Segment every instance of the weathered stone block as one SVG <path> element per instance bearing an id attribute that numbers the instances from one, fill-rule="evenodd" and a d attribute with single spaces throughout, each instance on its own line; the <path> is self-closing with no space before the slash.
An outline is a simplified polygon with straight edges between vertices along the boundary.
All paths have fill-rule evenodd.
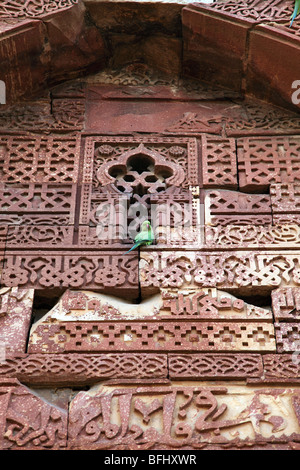
<path id="1" fill-rule="evenodd" d="M 272 308 L 274 315 L 275 321 L 279 322 L 282 321 L 289 321 L 296 322 L 300 320 L 300 289 L 296 287 L 286 287 L 288 288 L 283 288 L 272 291 Z"/>
<path id="2" fill-rule="evenodd" d="M 26 352 L 27 341 L 31 320 L 34 295 L 34 289 L 23 289 L 18 287 L 8 288 L 2 287 L 0 291 L 0 340 L 4 356 L 9 353 Z"/>
<path id="3" fill-rule="evenodd" d="M 183 53 L 183 64 L 185 73 L 190 76 L 208 81 L 213 81 L 219 84 L 238 91 L 242 89 L 243 63 L 246 45 L 248 25 L 238 19 L 234 21 L 224 15 L 219 15 L 198 6 L 189 6 L 182 9 L 182 15 L 184 48 Z"/>
<path id="4" fill-rule="evenodd" d="M 58 450 L 65 449 L 67 444 L 67 411 L 58 406 L 52 405 L 25 386 L 22 385 L 15 379 L 0 378 L 0 422 L 1 426 L 0 447 L 3 450 L 7 449 L 14 450 L 33 450 L 37 449 Z"/>

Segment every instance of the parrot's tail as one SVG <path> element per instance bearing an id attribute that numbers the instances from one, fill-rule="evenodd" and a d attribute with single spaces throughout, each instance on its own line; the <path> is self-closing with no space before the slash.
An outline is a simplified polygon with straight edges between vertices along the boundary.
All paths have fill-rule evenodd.
<path id="1" fill-rule="evenodd" d="M 291 27 L 299 11 L 299 5 L 298 8 L 296 4 L 294 10 L 292 17 L 291 18 L 291 22 L 289 27 Z"/>
<path id="2" fill-rule="evenodd" d="M 133 245 L 131 249 L 124 253 L 123 254 L 123 255 L 127 254 L 133 250 L 140 245 L 138 244 L 134 244 L 136 245 Z"/>

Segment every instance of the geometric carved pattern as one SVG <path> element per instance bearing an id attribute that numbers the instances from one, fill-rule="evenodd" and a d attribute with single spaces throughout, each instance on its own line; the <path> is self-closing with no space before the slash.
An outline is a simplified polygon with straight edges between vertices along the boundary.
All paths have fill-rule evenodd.
<path id="1" fill-rule="evenodd" d="M 171 379 L 192 379 L 199 378 L 203 379 L 216 378 L 214 379 L 223 378 L 229 379 L 231 378 L 260 377 L 263 372 L 262 360 L 260 355 L 242 354 L 225 354 L 185 354 L 169 354 L 169 374 Z"/>
<path id="2" fill-rule="evenodd" d="M 22 246 L 27 249 L 40 246 L 57 247 L 65 248 L 73 244 L 73 236 L 74 228 L 71 226 L 47 225 L 23 225 L 9 225 L 6 240 L 6 249 L 11 249 L 18 248 Z"/>
<path id="3" fill-rule="evenodd" d="M 298 224 L 300 223 L 300 184 L 285 183 L 287 184 L 272 184 L 270 187 L 270 195 L 272 208 L 273 220 L 273 224 L 286 224 L 294 222 Z"/>
<path id="4" fill-rule="evenodd" d="M 210 191 L 206 191 L 205 206 L 205 223 L 209 225 L 262 225 L 272 225 L 272 218 L 270 196 L 263 194 L 244 194 L 236 191 L 218 190 L 212 190 Z"/>
<path id="5" fill-rule="evenodd" d="M 57 324 L 37 325 L 31 332 L 28 349 L 29 353 L 56 353 L 63 352 L 136 351 L 152 352 L 157 351 L 258 351 L 275 351 L 274 329 L 272 324 L 264 323 L 241 322 L 237 324 L 219 322 L 215 323 L 175 322 L 159 322 L 155 323 L 149 322 L 129 322 L 123 321 L 122 323 L 92 322 L 85 323 L 71 322 L 61 322 Z"/>
<path id="6" fill-rule="evenodd" d="M 23 286 L 21 287 L 47 288 L 68 287 L 79 288 L 83 286 L 87 288 L 104 289 L 108 290 L 114 287 L 125 289 L 129 296 L 131 291 L 137 296 L 138 283 L 137 278 L 138 273 L 136 256 L 126 257 L 121 253 L 99 252 L 88 252 L 78 255 L 65 251 L 61 252 L 57 251 L 52 254 L 42 254 L 36 251 L 22 255 L 17 251 L 9 251 L 4 260 L 4 267 L 1 280 L 2 285 L 9 287 Z"/>
<path id="7" fill-rule="evenodd" d="M 167 376 L 167 356 L 158 354 L 131 354 L 129 358 L 127 354 L 115 354 L 74 354 L 70 355 L 64 354 L 36 354 L 8 355 L 5 362 L 0 363 L 0 377 L 11 377 L 16 378 L 20 381 L 37 385 L 63 385 L 78 384 L 82 385 L 96 382 L 106 378 L 158 378 Z"/>
<path id="8" fill-rule="evenodd" d="M 237 179 L 236 156 L 236 147 L 234 139 L 221 140 L 203 135 L 201 139 L 202 170 L 203 186 L 205 188 L 211 188 L 215 187 L 231 189 L 237 189 Z"/>
<path id="9" fill-rule="evenodd" d="M 267 379 L 276 379 L 278 380 L 283 379 L 287 380 L 300 381 L 300 360 L 296 359 L 298 358 L 292 354 L 267 354 L 263 356 L 264 369 L 264 373 Z"/>
<path id="10" fill-rule="evenodd" d="M 35 1 L 25 2 L 25 4 L 22 2 L 13 2 L 13 3 L 9 0 L 2 0 L 0 8 L 0 17 L 6 18 L 6 17 L 10 18 L 31 17 L 35 18 L 41 15 L 45 15 L 59 10 L 64 9 L 78 3 L 78 0 L 57 0 Z"/>
<path id="11" fill-rule="evenodd" d="M 241 246 L 249 248 L 254 247 L 256 249 L 269 247 L 271 248 L 275 245 L 282 247 L 293 249 L 299 249 L 300 239 L 300 225 L 284 224 L 286 225 L 245 225 L 207 226 L 204 228 L 205 234 L 205 246 L 228 248 L 232 246 L 241 247 Z"/>
<path id="12" fill-rule="evenodd" d="M 77 189 L 75 184 L 62 184 L 64 185 L 44 183 L 39 184 L 31 183 L 27 185 L 19 185 L 0 183 L 0 217 L 1 223 L 24 223 L 24 220 L 32 218 L 32 223 L 34 226 L 34 219 L 41 220 L 47 225 L 53 216 L 65 217 L 66 221 L 65 226 L 74 223 L 76 194 Z"/>
<path id="13" fill-rule="evenodd" d="M 291 183 L 300 181 L 300 164 L 299 159 L 300 143 L 300 139 L 295 137 L 284 137 L 260 138 L 260 139 L 249 137 L 251 138 L 238 139 L 237 150 L 239 178 L 239 186 L 241 190 L 248 191 L 254 189 L 257 191 L 266 189 L 270 184 L 279 183 Z"/>
<path id="14" fill-rule="evenodd" d="M 211 5 L 203 6 L 213 11 L 225 13 L 241 19 L 258 22 L 275 21 L 281 21 L 290 17 L 292 10 L 290 3 L 282 0 L 278 0 L 270 2 L 262 0 L 240 0 L 238 3 L 231 0 L 219 0 Z"/>
<path id="15" fill-rule="evenodd" d="M 261 253 L 248 250 L 247 252 L 237 251 L 224 253 L 206 252 L 178 251 L 175 255 L 167 251 L 160 253 L 156 252 L 142 253 L 142 260 L 140 264 L 141 289 L 153 287 L 174 288 L 216 287 L 220 289 L 239 288 L 246 287 L 251 288 L 265 287 L 300 286 L 300 256 L 297 252 L 294 256 L 289 251 L 271 252 L 265 251 Z"/>
<path id="16" fill-rule="evenodd" d="M 77 182 L 79 167 L 79 139 L 75 137 L 51 136 L 28 137 L 26 136 L 7 136 L 0 138 L 0 176 L 2 182 L 23 183 L 23 184 L 44 182 L 55 183 L 73 183 Z"/>
<path id="17" fill-rule="evenodd" d="M 277 350 L 280 353 L 294 353 L 299 354 L 300 350 L 300 323 L 275 323 Z"/>
<path id="18" fill-rule="evenodd" d="M 272 291 L 272 307 L 274 315 L 276 321 L 300 321 L 300 289 L 296 287 L 297 288 L 288 287 L 290 288 L 283 288 Z"/>

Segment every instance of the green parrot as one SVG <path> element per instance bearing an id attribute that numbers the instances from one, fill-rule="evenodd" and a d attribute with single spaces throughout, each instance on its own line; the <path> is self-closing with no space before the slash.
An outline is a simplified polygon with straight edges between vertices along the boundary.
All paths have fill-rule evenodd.
<path id="1" fill-rule="evenodd" d="M 141 231 L 136 235 L 135 239 L 135 243 L 130 250 L 123 254 L 126 254 L 138 247 L 142 245 L 149 245 L 153 243 L 154 239 L 154 234 L 153 230 L 149 221 L 144 221 L 141 226 Z"/>
<path id="2" fill-rule="evenodd" d="M 292 25 L 294 20 L 299 13 L 300 11 L 300 0 L 295 0 L 295 5 L 294 9 L 293 14 L 291 17 L 291 19 L 290 28 Z"/>

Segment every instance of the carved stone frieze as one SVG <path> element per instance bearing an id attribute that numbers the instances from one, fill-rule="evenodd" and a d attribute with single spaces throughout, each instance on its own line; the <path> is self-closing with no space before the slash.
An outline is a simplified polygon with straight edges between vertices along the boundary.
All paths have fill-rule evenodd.
<path id="1" fill-rule="evenodd" d="M 156 354 L 131 353 L 129 358 L 127 354 L 118 353 L 100 354 L 86 354 L 82 353 L 78 354 L 31 354 L 7 354 L 5 360 L 0 361 L 0 381 L 2 377 L 9 377 L 16 378 L 24 383 L 29 383 L 36 386 L 68 386 L 75 385 L 82 386 L 96 383 L 103 379 L 116 379 L 121 377 L 124 379 L 141 379 L 166 378 L 168 374 L 167 359 L 167 354 Z"/>
<path id="2" fill-rule="evenodd" d="M 231 385 L 225 382 L 221 385 L 206 386 L 200 383 L 188 384 L 171 384 L 146 386 L 142 384 L 134 387 L 130 386 L 99 386 L 93 389 L 93 393 L 87 392 L 80 392 L 71 403 L 69 425 L 69 444 L 71 449 L 117 449 L 119 445 L 123 449 L 139 450 L 146 449 L 198 449 L 205 448 L 207 444 L 251 445 L 257 442 L 279 444 L 299 436 L 299 391 L 297 387 L 277 389 L 258 387 L 249 389 L 242 385 Z"/>
<path id="3" fill-rule="evenodd" d="M 185 351 L 191 352 L 202 351 L 247 351 L 251 352 L 260 351 L 272 352 L 276 350 L 274 329 L 273 324 L 241 322 L 237 325 L 233 323 L 214 322 L 165 322 L 159 321 L 155 323 L 147 322 L 133 322 L 125 321 L 121 323 L 93 322 L 84 323 L 72 322 L 61 322 L 49 325 L 37 324 L 31 331 L 28 348 L 29 353 L 95 352 L 108 352 L 112 350 L 119 352 L 142 351 L 146 352 Z"/>
<path id="4" fill-rule="evenodd" d="M 11 251 L 7 252 L 4 260 L 4 266 L 1 278 L 2 285 L 8 287 L 22 287 L 40 289 L 73 288 L 78 288 L 82 287 L 92 289 L 104 290 L 109 293 L 114 291 L 121 295 L 125 294 L 131 298 L 138 298 L 138 263 L 137 256 L 124 257 L 123 253 L 109 252 L 77 252 L 57 251 L 48 253 L 32 250 L 34 251 L 23 254 L 17 251 Z"/>
<path id="5" fill-rule="evenodd" d="M 237 289 L 241 292 L 251 292 L 258 290 L 274 289 L 276 287 L 298 286 L 300 282 L 299 255 L 288 251 L 265 251 L 261 252 L 249 251 L 245 252 L 236 250 L 232 252 L 222 252 L 218 253 L 212 252 L 184 251 L 172 253 L 171 251 L 141 253 L 140 272 L 141 286 L 145 293 L 160 288 L 175 288 L 216 287 L 220 289 Z"/>

